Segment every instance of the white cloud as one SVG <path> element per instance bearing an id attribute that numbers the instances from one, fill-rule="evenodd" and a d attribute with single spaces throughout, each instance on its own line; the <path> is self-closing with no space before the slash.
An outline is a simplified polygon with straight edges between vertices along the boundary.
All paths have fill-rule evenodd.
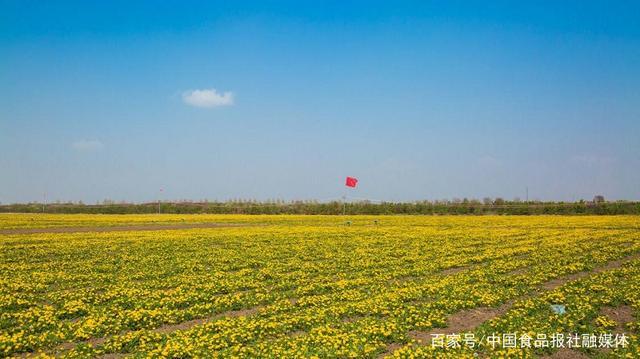
<path id="1" fill-rule="evenodd" d="M 77 151 L 86 152 L 97 151 L 103 149 L 104 147 L 103 143 L 98 140 L 78 140 L 80 141 L 73 142 L 71 145 L 72 148 Z"/>
<path id="2" fill-rule="evenodd" d="M 210 108 L 233 105 L 234 101 L 234 96 L 232 92 L 219 93 L 217 90 L 212 88 L 213 89 L 192 90 L 184 92 L 182 95 L 183 100 L 186 104 L 197 107 Z"/>

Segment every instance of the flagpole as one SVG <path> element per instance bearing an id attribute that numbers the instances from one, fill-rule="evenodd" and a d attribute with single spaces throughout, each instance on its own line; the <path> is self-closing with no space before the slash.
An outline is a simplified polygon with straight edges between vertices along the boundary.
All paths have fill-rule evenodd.
<path id="1" fill-rule="evenodd" d="M 346 214 L 346 196 L 343 195 L 342 197 L 343 203 L 343 216 L 347 215 Z"/>
<path id="2" fill-rule="evenodd" d="M 354 177 L 351 177 L 347 176 L 345 186 L 348 187 L 355 188 L 357 185 L 358 180 Z M 342 196 L 343 204 L 343 216 L 346 215 L 346 195 L 348 190 L 349 189 L 345 188 L 343 194 L 344 192 L 343 198 Z"/>
<path id="3" fill-rule="evenodd" d="M 342 215 L 345 216 L 346 214 L 346 197 L 347 191 L 346 182 L 345 185 L 343 188 L 342 202 L 343 206 L 343 211 Z"/>

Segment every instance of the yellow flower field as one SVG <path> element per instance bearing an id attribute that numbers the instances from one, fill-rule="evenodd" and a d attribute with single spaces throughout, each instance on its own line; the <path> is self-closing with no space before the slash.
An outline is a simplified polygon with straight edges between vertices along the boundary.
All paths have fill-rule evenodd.
<path id="1" fill-rule="evenodd" d="M 64 215 L 0 214 L 0 230 L 193 223 L 232 223 L 240 226 L 167 230 L 64 233 L 40 233 L 0 232 L 0 241 L 0 356 L 100 357 L 107 354 L 140 357 L 353 358 L 389 356 L 399 358 L 436 357 L 542 357 L 567 349 L 591 357 L 640 357 L 640 218 L 632 216 L 508 216 L 345 216 L 149 215 Z M 519 337 L 568 333 L 601 335 L 625 333 L 627 343 L 617 347 L 561 349 L 553 346 L 508 348 L 484 344 L 480 339 L 514 332 Z M 443 348 L 419 339 L 449 334 Z M 466 334 L 479 340 L 472 349 L 462 341 Z M 461 320 L 460 331 L 453 333 L 452 317 Z M 630 314 L 624 323 L 613 314 L 623 311 Z M 482 313 L 483 318 L 465 318 L 466 313 Z M 550 305 L 561 305 L 564 312 L 556 313 Z"/>

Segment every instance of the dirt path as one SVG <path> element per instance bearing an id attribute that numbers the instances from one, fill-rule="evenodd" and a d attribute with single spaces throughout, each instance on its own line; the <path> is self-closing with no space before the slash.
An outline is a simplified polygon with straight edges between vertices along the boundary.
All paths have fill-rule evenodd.
<path id="1" fill-rule="evenodd" d="M 606 263 L 599 267 L 595 268 L 591 271 L 585 271 L 567 275 L 557 278 L 551 280 L 538 286 L 534 291 L 527 295 L 510 300 L 496 308 L 480 307 L 461 311 L 451 314 L 448 318 L 446 327 L 442 328 L 436 328 L 426 331 L 413 331 L 409 333 L 409 337 L 416 340 L 421 345 L 428 345 L 432 338 L 432 334 L 445 333 L 461 333 L 475 330 L 480 324 L 506 314 L 513 306 L 518 301 L 534 295 L 538 295 L 543 291 L 548 291 L 553 290 L 569 282 L 587 277 L 592 275 L 619 268 L 626 263 L 636 259 L 640 259 L 640 253 L 636 253 L 626 257 Z M 386 351 L 379 356 L 384 357 L 388 356 L 401 347 L 397 343 L 393 343 L 388 346 Z M 566 354 L 561 352 L 559 355 Z M 568 353 L 572 355 L 575 353 Z"/>
<path id="2" fill-rule="evenodd" d="M 448 318 L 446 328 L 436 328 L 426 331 L 413 331 L 408 334 L 421 345 L 428 345 L 432 334 L 449 332 L 458 333 L 472 331 L 485 322 L 505 314 L 510 310 L 517 301 L 534 295 L 538 295 L 542 292 L 552 290 L 572 281 L 609 270 L 618 268 L 626 263 L 636 259 L 640 259 L 640 253 L 635 253 L 614 261 L 607 262 L 591 271 L 585 271 L 562 276 L 541 284 L 528 294 L 508 301 L 496 308 L 479 307 L 452 313 Z M 256 315 L 262 306 L 229 311 L 207 317 L 195 319 L 175 324 L 167 324 L 150 330 L 157 333 L 168 334 L 180 330 L 187 330 L 214 320 L 226 317 L 246 317 Z M 67 352 L 82 343 L 98 346 L 104 344 L 111 336 L 99 338 L 94 338 L 81 342 L 69 342 L 58 345 L 53 351 L 56 355 Z M 398 343 L 390 343 L 384 353 L 380 354 L 379 358 L 386 357 L 405 345 Z M 469 267 L 456 267 L 442 271 L 446 276 Z M 571 351 L 558 353 L 558 358 L 565 358 L 563 355 L 577 355 Z M 237 226 L 244 226 L 240 224 L 218 225 L 212 227 Z M 183 226 L 178 229 L 191 228 L 212 228 L 210 227 L 201 227 Z M 152 227 L 170 227 L 174 229 L 176 225 L 161 225 Z M 23 353 L 23 357 L 30 357 L 36 353 Z M 148 228 L 152 226 L 133 226 Z M 213 224 L 203 224 L 209 226 Z M 575 358 L 573 356 L 567 358 Z"/>
<path id="3" fill-rule="evenodd" d="M 0 229 L 0 235 L 25 234 L 48 233 L 77 233 L 100 232 L 136 231 L 180 230 L 183 229 L 210 228 L 231 227 L 258 226 L 255 224 L 221 223 L 177 223 L 175 224 L 143 224 L 135 225 L 113 226 L 91 227 L 61 227 L 39 228 L 27 228 L 5 229 Z"/>
<path id="4" fill-rule="evenodd" d="M 633 315 L 633 307 L 624 304 L 617 307 L 609 307 L 609 306 L 601 308 L 599 314 L 604 315 L 613 320 L 617 325 L 610 331 L 612 335 L 623 334 L 628 334 L 625 326 L 629 323 L 633 322 L 635 319 Z M 563 348 L 550 355 L 542 356 L 539 359 L 578 359 L 589 358 L 589 357 L 575 349 Z M 603 357 L 611 357 L 611 348 L 598 348 L 597 350 Z"/>
<path id="5" fill-rule="evenodd" d="M 264 306 L 257 306 L 255 307 L 237 310 L 232 310 L 206 317 L 191 320 L 174 324 L 166 324 L 154 329 L 150 329 L 151 332 L 163 334 L 169 334 L 179 330 L 183 331 L 188 330 L 198 325 L 202 325 L 220 318 L 232 318 L 255 315 Z M 23 353 L 20 357 L 27 358 L 32 358 L 44 353 L 48 353 L 49 355 L 60 356 L 70 351 L 80 344 L 87 344 L 96 347 L 102 345 L 108 340 L 116 336 L 110 335 L 105 337 L 95 338 L 91 338 L 87 340 L 78 342 L 67 342 L 60 344 L 51 350 L 45 351 L 40 351 L 32 353 Z M 120 353 L 109 353 L 102 356 L 102 358 L 112 357 L 119 357 L 125 355 Z M 116 335 L 123 335 L 134 330 L 125 330 Z"/>

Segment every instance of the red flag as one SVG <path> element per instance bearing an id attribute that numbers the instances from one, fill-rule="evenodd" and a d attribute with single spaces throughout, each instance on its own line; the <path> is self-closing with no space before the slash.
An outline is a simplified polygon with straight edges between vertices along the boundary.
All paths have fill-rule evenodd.
<path id="1" fill-rule="evenodd" d="M 358 180 L 356 178 L 352 177 L 346 177 L 346 186 L 349 187 L 355 188 L 357 184 Z"/>

